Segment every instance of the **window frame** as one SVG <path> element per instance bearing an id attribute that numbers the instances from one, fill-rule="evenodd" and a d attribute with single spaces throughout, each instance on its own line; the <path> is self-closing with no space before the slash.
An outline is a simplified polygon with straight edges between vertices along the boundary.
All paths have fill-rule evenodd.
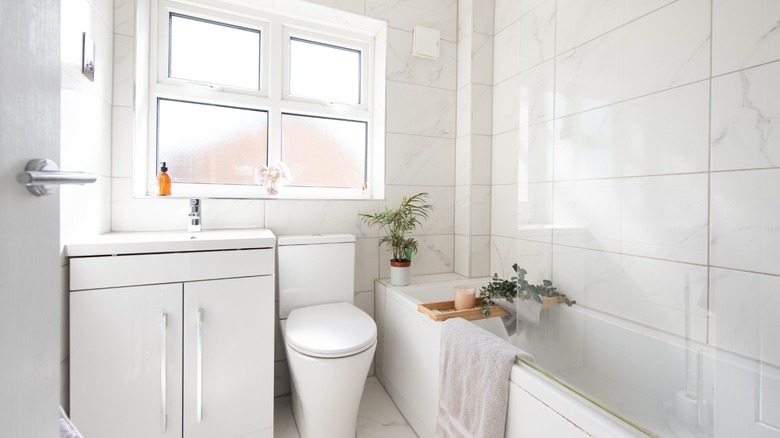
<path id="1" fill-rule="evenodd" d="M 282 114 L 288 114 L 365 122 L 367 126 L 364 171 L 365 184 L 359 189 L 319 187 L 295 187 L 293 182 L 274 196 L 269 196 L 263 186 L 247 185 L 173 183 L 173 197 L 317 199 L 379 199 L 384 197 L 384 125 L 385 55 L 388 24 L 367 17 L 357 16 L 359 20 L 374 21 L 364 29 L 343 29 L 336 23 L 329 25 L 322 20 L 324 7 L 294 0 L 286 0 L 283 9 L 270 10 L 255 6 L 245 6 L 237 0 L 200 0 L 196 2 L 176 0 L 150 0 L 149 46 L 147 90 L 136 90 L 136 134 L 144 130 L 145 145 L 135 145 L 134 152 L 136 156 L 133 176 L 134 196 L 151 197 L 156 194 L 157 164 L 157 112 L 158 98 L 268 111 L 268 165 L 281 161 L 281 140 Z M 182 16 L 239 27 L 260 30 L 260 90 L 226 86 L 217 86 L 189 80 L 168 77 L 170 13 Z M 333 103 L 289 94 L 290 37 L 359 51 L 361 59 L 361 100 L 359 104 Z M 139 107 L 146 110 L 145 120 L 140 120 Z M 168 172 L 175 176 L 175 166 Z"/>

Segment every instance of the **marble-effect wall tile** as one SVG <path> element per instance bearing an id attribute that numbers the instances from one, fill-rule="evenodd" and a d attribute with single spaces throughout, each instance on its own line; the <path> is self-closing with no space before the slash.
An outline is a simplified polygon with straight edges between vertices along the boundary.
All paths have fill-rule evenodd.
<path id="1" fill-rule="evenodd" d="M 456 95 L 454 91 L 440 89 L 394 81 L 387 81 L 387 113 L 386 117 L 387 129 L 388 133 L 400 133 L 455 138 Z"/>
<path id="2" fill-rule="evenodd" d="M 769 64 L 712 79 L 712 170 L 725 170 L 780 167 L 780 85 L 776 80 L 780 75 L 780 62 Z"/>
<path id="3" fill-rule="evenodd" d="M 434 0 L 423 2 L 412 0 L 366 0 L 366 15 L 382 19 L 389 20 L 390 27 L 408 31 L 412 31 L 415 25 L 419 25 L 440 30 L 442 39 L 453 42 L 457 42 L 457 0 Z"/>
<path id="4" fill-rule="evenodd" d="M 471 51 L 473 46 L 472 42 L 474 38 L 475 33 L 468 33 L 460 39 L 457 45 L 457 89 L 460 89 L 472 82 L 472 60 Z"/>
<path id="5" fill-rule="evenodd" d="M 518 200 L 517 215 L 517 237 L 520 239 L 545 242 L 551 242 L 549 230 L 553 222 L 553 183 L 531 183 L 529 184 L 519 184 L 517 196 Z"/>
<path id="6" fill-rule="evenodd" d="M 473 31 L 485 34 L 493 34 L 494 28 L 494 20 L 495 0 L 473 0 Z"/>
<path id="7" fill-rule="evenodd" d="M 496 0 L 494 6 L 495 15 L 494 18 L 494 24 L 495 32 L 499 32 L 518 20 L 527 13 L 542 4 L 549 0 Z"/>
<path id="8" fill-rule="evenodd" d="M 565 52 L 581 44 L 606 33 L 672 2 L 672 0 L 649 0 L 638 2 L 630 0 L 558 0 L 557 5 L 558 25 L 556 33 L 556 46 L 557 54 Z"/>
<path id="9" fill-rule="evenodd" d="M 454 231 L 456 235 L 467 236 L 469 235 L 470 225 L 470 212 L 471 186 L 455 186 L 455 204 Z"/>
<path id="10" fill-rule="evenodd" d="M 554 184 L 553 218 L 554 229 L 553 234 L 554 242 L 561 245 L 605 251 L 621 252 L 621 222 L 622 184 L 620 180 L 610 179 L 574 182 L 563 182 Z"/>
<path id="11" fill-rule="evenodd" d="M 706 81 L 685 86 L 561 118 L 555 121 L 555 179 L 560 180 L 572 180 L 697 172 L 707 171 L 708 165 L 709 86 Z"/>
<path id="12" fill-rule="evenodd" d="M 418 186 L 387 186 L 387 197 L 385 202 L 380 202 L 381 205 L 387 205 L 391 207 L 398 205 L 404 196 L 410 196 L 422 192 L 428 193 L 427 202 L 433 207 L 427 220 L 421 220 L 421 226 L 411 234 L 418 235 L 433 234 L 438 235 L 454 233 L 454 217 L 453 213 L 455 206 L 455 187 Z"/>
<path id="13" fill-rule="evenodd" d="M 135 34 L 135 0 L 114 0 L 114 33 L 132 36 Z"/>
<path id="14" fill-rule="evenodd" d="M 772 0 L 756 0 L 748 2 L 737 0 L 714 0 L 712 17 L 713 25 L 713 75 L 718 75 L 780 59 L 780 28 L 777 23 L 780 19 L 780 3 Z"/>
<path id="15" fill-rule="evenodd" d="M 714 343 L 717 347 L 752 358 L 765 361 L 776 366 L 780 366 L 780 347 L 774 335 L 780 330 L 780 321 L 775 316 L 780 309 L 780 277 L 721 269 L 713 269 L 711 273 L 712 318 L 712 327 L 714 334 Z"/>
<path id="16" fill-rule="evenodd" d="M 710 51 L 709 3 L 702 0 L 679 1 L 652 14 L 641 18 L 615 31 L 593 40 L 559 56 L 555 73 L 557 102 L 556 107 L 556 118 L 704 79 L 709 75 Z"/>
<path id="17" fill-rule="evenodd" d="M 388 33 L 387 70 L 387 79 L 446 89 L 454 90 L 456 85 L 457 57 L 457 44 L 449 41 L 440 41 L 440 57 L 435 60 L 413 56 L 412 51 L 413 33 L 391 28 Z"/>
<path id="18" fill-rule="evenodd" d="M 493 136 L 492 175 L 492 185 L 505 184 L 512 184 L 518 182 L 518 168 L 520 150 L 525 150 L 523 157 L 527 157 L 527 147 L 523 148 L 520 143 L 520 135 L 518 130 L 512 130 Z M 529 164 L 524 162 L 526 171 Z"/>
<path id="19" fill-rule="evenodd" d="M 517 213 L 518 209 L 517 194 L 517 185 L 513 184 L 507 185 L 498 185 L 492 186 L 491 199 L 491 235 L 509 238 L 516 238 L 517 234 Z"/>
<path id="20" fill-rule="evenodd" d="M 780 215 L 780 169 L 768 169 L 712 173 L 711 202 L 710 263 L 715 266 L 771 274 L 780 275 L 780 229 L 777 225 L 777 219 Z"/>
<path id="21" fill-rule="evenodd" d="M 480 33 L 472 33 L 471 66 L 470 78 L 473 83 L 484 85 L 493 85 L 493 73 L 494 59 L 493 55 L 494 37 Z"/>
<path id="22" fill-rule="evenodd" d="M 556 69 L 554 60 L 550 60 L 519 74 L 516 80 L 519 82 L 517 91 L 519 104 L 519 118 L 515 115 L 517 106 L 510 107 L 511 113 L 501 113 L 499 121 L 494 121 L 494 128 L 497 122 L 499 127 L 505 124 L 510 128 L 526 126 L 552 120 L 554 115 L 554 111 L 557 111 L 554 82 Z M 506 104 L 502 104 L 501 108 L 506 108 Z M 512 123 L 505 123 L 508 118 Z"/>
<path id="23" fill-rule="evenodd" d="M 534 9 L 527 14 L 518 21 L 520 28 L 519 32 L 518 57 L 519 71 L 524 71 L 541 63 L 553 57 L 555 48 L 556 10 L 556 2 L 552 1 L 548 1 Z"/>
<path id="24" fill-rule="evenodd" d="M 134 135 L 133 131 L 134 125 L 134 113 L 133 108 L 118 106 L 112 106 L 112 122 L 111 149 L 112 153 L 111 160 L 111 176 L 118 177 L 130 178 L 132 174 Z"/>
<path id="25" fill-rule="evenodd" d="M 492 111 L 493 103 L 492 101 L 493 95 L 491 86 L 476 84 L 470 85 L 471 93 L 471 128 L 470 132 L 473 134 L 487 135 L 491 135 L 492 131 Z"/>
<path id="26" fill-rule="evenodd" d="M 517 111 L 518 102 L 520 97 L 520 85 L 518 76 L 515 76 L 503 82 L 495 84 L 493 88 L 493 107 L 492 134 L 497 135 L 508 131 L 517 129 L 520 123 Z"/>
<path id="27" fill-rule="evenodd" d="M 553 180 L 554 128 L 553 122 L 546 122 L 520 128 L 519 132 L 520 138 L 520 145 L 518 167 L 518 182 L 544 182 Z"/>
<path id="28" fill-rule="evenodd" d="M 106 21 L 101 15 L 102 11 L 96 10 L 88 0 L 67 0 L 62 7 L 60 49 L 60 58 L 62 71 L 80 84 L 84 89 L 96 94 L 107 102 L 111 103 L 112 95 L 112 82 L 113 78 L 115 49 L 111 24 L 112 20 Z M 95 74 L 94 81 L 88 80 L 81 72 L 83 32 L 87 33 L 95 43 Z"/>
<path id="29" fill-rule="evenodd" d="M 503 278 L 511 277 L 513 272 L 511 267 L 518 259 L 518 240 L 514 237 L 504 237 L 492 232 L 490 246 L 490 271 L 491 275 L 494 273 Z"/>
<path id="30" fill-rule="evenodd" d="M 114 61 L 113 84 L 113 104 L 131 107 L 134 102 L 133 98 L 134 86 L 134 40 L 132 37 L 123 35 L 114 35 Z"/>
<path id="31" fill-rule="evenodd" d="M 477 277 L 490 276 L 490 236 L 473 236 L 471 239 L 471 249 L 470 258 L 471 264 L 469 274 L 470 277 Z"/>
<path id="32" fill-rule="evenodd" d="M 521 31 L 522 20 L 519 20 L 494 35 L 494 51 L 493 58 L 497 61 L 494 66 L 493 77 L 493 83 L 497 84 L 504 81 L 509 78 L 516 75 L 520 72 L 520 53 Z"/>
<path id="33" fill-rule="evenodd" d="M 490 235 L 491 220 L 490 215 L 491 209 L 490 205 L 491 197 L 491 187 L 487 185 L 472 185 L 470 189 L 470 211 L 469 232 L 471 236 L 480 235 Z"/>
<path id="34" fill-rule="evenodd" d="M 700 264 L 707 264 L 708 214 L 708 183 L 706 174 L 689 174 L 687 175 L 659 176 L 640 178 L 628 178 L 623 181 L 621 223 L 622 253 Z"/>
<path id="35" fill-rule="evenodd" d="M 454 272 L 460 275 L 466 276 L 470 275 L 469 268 L 470 270 L 469 263 L 471 259 L 470 246 L 470 238 L 466 235 L 456 234 L 454 242 Z"/>
<path id="36" fill-rule="evenodd" d="M 470 158 L 471 170 L 471 184 L 482 185 L 490 185 L 491 179 L 492 143 L 491 136 L 475 134 L 471 136 L 471 154 Z"/>
<path id="37" fill-rule="evenodd" d="M 455 140 L 447 138 L 401 134 L 386 134 L 386 172 L 387 183 L 391 185 L 403 184 L 418 185 L 431 185 L 452 186 L 455 182 Z"/>

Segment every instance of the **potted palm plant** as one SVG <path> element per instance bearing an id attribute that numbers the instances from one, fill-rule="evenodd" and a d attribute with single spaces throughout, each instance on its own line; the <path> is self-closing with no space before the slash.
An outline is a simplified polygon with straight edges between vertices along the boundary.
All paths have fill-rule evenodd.
<path id="1" fill-rule="evenodd" d="M 420 223 L 420 219 L 427 219 L 432 208 L 426 201 L 428 193 L 422 192 L 409 197 L 404 196 L 397 208 L 390 209 L 386 206 L 384 210 L 373 214 L 360 214 L 361 220 L 370 226 L 378 226 L 381 235 L 379 242 L 380 246 L 384 244 L 392 254 L 390 283 L 397 286 L 406 286 L 410 283 L 411 255 L 417 253 L 418 243 L 415 238 L 406 236 L 406 234 L 415 230 Z"/>

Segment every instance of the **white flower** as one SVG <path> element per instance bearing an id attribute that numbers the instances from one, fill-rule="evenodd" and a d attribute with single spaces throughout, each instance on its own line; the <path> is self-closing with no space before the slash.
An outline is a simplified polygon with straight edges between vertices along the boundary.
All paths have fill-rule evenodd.
<path id="1" fill-rule="evenodd" d="M 289 169 L 283 162 L 279 162 L 271 166 L 262 166 L 258 168 L 256 175 L 256 180 L 259 185 L 267 185 L 267 192 L 270 195 L 274 195 L 278 194 L 278 188 L 283 186 L 285 183 L 293 180 Z"/>

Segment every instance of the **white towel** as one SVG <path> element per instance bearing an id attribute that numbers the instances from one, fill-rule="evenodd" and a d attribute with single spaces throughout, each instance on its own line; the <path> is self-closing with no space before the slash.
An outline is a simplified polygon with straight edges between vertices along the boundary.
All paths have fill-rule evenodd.
<path id="1" fill-rule="evenodd" d="M 527 359 L 534 360 L 529 354 L 517 350 L 510 344 L 481 328 L 460 318 L 453 318 L 442 322 L 439 370 L 439 403 L 436 436 L 442 438 L 504 438 L 510 371 L 518 353 Z"/>
<path id="2" fill-rule="evenodd" d="M 60 405 L 59 412 L 59 438 L 83 438 L 82 436 L 73 424 L 65 413 L 62 407 Z"/>

